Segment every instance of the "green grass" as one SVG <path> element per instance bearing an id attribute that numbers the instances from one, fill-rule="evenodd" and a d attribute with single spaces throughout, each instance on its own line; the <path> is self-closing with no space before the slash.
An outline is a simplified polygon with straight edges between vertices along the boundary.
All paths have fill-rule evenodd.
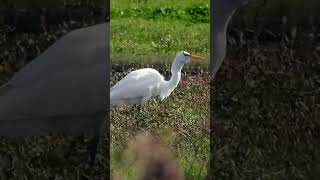
<path id="1" fill-rule="evenodd" d="M 209 1 L 207 0 L 196 0 L 198 1 L 190 0 L 183 0 L 185 1 L 177 0 L 158 0 L 160 1 L 152 0 L 119 0 L 117 1 L 110 1 L 111 8 L 111 12 L 112 11 L 116 9 L 123 9 L 135 7 L 168 7 L 183 8 L 196 6 L 203 5 L 203 6 L 209 4 Z"/>
<path id="2" fill-rule="evenodd" d="M 170 56 L 172 60 L 176 52 L 184 50 L 206 56 L 208 57 L 209 51 L 209 29 L 207 24 L 191 24 L 187 25 L 183 22 L 178 21 L 174 23 L 168 21 L 156 22 L 138 18 L 124 18 L 115 22 L 111 20 L 111 57 L 113 62 L 119 59 L 125 59 L 131 61 L 137 61 L 146 57 L 151 58 L 156 61 Z"/>
<path id="3" fill-rule="evenodd" d="M 193 53 L 209 57 L 209 36 L 210 32 L 209 23 L 209 1 L 198 1 L 196 2 L 190 1 L 130 1 L 123 1 L 111 2 L 111 20 L 110 24 L 111 44 L 111 53 L 112 63 L 123 62 L 136 62 L 165 61 L 172 60 L 176 52 L 183 50 Z"/>

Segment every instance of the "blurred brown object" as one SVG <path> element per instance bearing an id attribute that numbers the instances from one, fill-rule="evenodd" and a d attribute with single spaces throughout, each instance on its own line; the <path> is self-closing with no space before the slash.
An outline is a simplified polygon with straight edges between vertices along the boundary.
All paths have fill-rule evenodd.
<path id="1" fill-rule="evenodd" d="M 153 136 L 148 133 L 144 133 L 136 136 L 133 140 L 128 147 L 128 150 L 125 158 L 126 166 L 133 166 L 137 171 L 137 179 L 140 180 L 183 180 L 184 178 L 183 174 L 179 168 L 178 168 L 173 156 L 171 154 L 167 149 L 164 144 L 162 140 L 158 137 Z M 118 180 L 122 179 L 128 169 L 129 168 L 125 167 L 118 172 L 113 180 Z"/>

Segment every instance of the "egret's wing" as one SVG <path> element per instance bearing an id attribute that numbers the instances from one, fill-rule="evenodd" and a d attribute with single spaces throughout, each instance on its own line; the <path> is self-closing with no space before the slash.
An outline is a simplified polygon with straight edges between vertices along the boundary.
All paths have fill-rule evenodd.
<path id="1" fill-rule="evenodd" d="M 127 102 L 132 103 L 133 101 L 138 103 L 138 101 L 145 97 L 151 96 L 153 94 L 149 94 L 152 92 L 153 88 L 159 87 L 163 80 L 163 78 L 159 73 L 159 72 L 153 69 L 147 68 L 139 70 L 130 73 L 121 80 L 115 85 L 112 88 L 110 94 L 110 104 L 113 104 L 113 102 Z M 115 103 L 118 104 L 120 103 Z"/>
<path id="2" fill-rule="evenodd" d="M 110 89 L 113 90 L 114 90 L 127 87 L 137 83 L 141 83 L 145 82 L 149 80 L 153 80 L 154 73 L 157 73 L 157 71 L 153 71 L 148 68 L 143 68 L 145 69 L 136 70 L 131 72 L 118 82 Z M 149 77 L 151 78 L 148 78 Z"/>

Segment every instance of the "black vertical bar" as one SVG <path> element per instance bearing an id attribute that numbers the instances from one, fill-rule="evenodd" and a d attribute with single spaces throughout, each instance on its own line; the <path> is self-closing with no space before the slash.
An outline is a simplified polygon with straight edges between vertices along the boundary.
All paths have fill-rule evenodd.
<path id="1" fill-rule="evenodd" d="M 106 6 L 105 14 L 106 14 L 107 27 L 106 28 L 107 38 L 106 43 L 107 41 L 107 51 L 106 49 L 107 55 L 107 74 L 106 81 L 107 87 L 106 85 L 107 105 L 107 113 L 106 117 L 107 121 L 106 130 L 107 130 L 106 134 L 107 140 L 107 148 L 106 152 L 107 156 L 106 158 L 108 162 L 107 163 L 106 171 L 106 175 L 104 179 L 110 179 L 110 143 L 111 139 L 110 135 L 110 82 L 110 75 L 111 71 L 108 70 L 112 69 L 110 67 L 110 25 L 110 0 L 105 0 Z"/>
<path id="2" fill-rule="evenodd" d="M 214 145 L 213 138 L 214 140 L 213 130 L 214 126 L 213 111 L 214 104 L 213 87 L 213 82 L 214 82 L 213 78 L 210 78 L 210 99 L 209 103 L 210 109 L 209 107 L 210 131 L 210 155 L 209 160 L 208 175 L 208 179 L 213 179 L 213 167 L 214 149 Z M 214 30 L 214 21 L 215 23 L 214 16 L 214 1 L 216 0 L 210 0 L 210 59 L 209 68 L 210 72 L 211 72 L 213 61 L 213 44 L 214 36 L 213 38 Z"/>

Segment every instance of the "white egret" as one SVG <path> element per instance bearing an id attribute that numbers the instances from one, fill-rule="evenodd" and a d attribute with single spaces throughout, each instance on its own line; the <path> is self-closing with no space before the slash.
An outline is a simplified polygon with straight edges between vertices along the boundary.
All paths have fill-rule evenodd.
<path id="1" fill-rule="evenodd" d="M 185 51 L 182 51 L 177 53 L 171 68 L 171 73 L 172 75 L 170 80 L 166 81 L 162 75 L 156 70 L 151 68 L 147 68 L 136 70 L 131 72 L 121 80 L 112 87 L 110 93 L 110 105 L 113 106 L 124 104 L 131 104 L 142 105 L 146 103 L 151 97 L 160 96 L 161 100 L 169 96 L 171 92 L 175 89 L 179 82 L 181 78 L 181 70 L 184 64 L 190 61 L 203 60 L 206 58 L 199 56 L 191 54 Z"/>

